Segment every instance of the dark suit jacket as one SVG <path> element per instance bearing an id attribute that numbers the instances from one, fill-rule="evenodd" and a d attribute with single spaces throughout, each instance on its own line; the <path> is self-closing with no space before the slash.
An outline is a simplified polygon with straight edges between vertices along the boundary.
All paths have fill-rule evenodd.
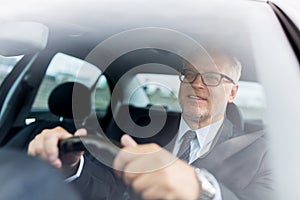
<path id="1" fill-rule="evenodd" d="M 215 141 L 215 146 L 205 155 L 193 162 L 192 165 L 198 167 L 206 169 L 214 175 L 219 182 L 221 189 L 223 200 L 232 200 L 236 199 L 251 200 L 266 200 L 273 199 L 273 190 L 272 171 L 269 162 L 270 159 L 265 139 L 263 136 L 263 131 L 254 132 L 254 133 L 245 134 L 241 131 L 236 129 L 228 120 L 225 120 Z"/>
<path id="2" fill-rule="evenodd" d="M 218 181 L 220 186 L 223 200 L 233 200 L 237 199 L 244 200 L 267 200 L 272 199 L 272 182 L 271 169 L 268 162 L 268 151 L 265 139 L 262 132 L 258 132 L 246 134 L 239 130 L 235 129 L 230 121 L 225 119 L 217 135 L 209 152 L 204 155 L 192 163 L 193 166 L 206 169 L 213 174 Z M 86 155 L 84 169 L 82 175 L 73 183 L 83 195 L 85 199 L 133 199 L 134 195 L 128 196 L 128 193 L 124 192 L 126 188 L 122 181 L 116 178 L 112 170 L 93 159 L 88 155 Z M 177 116 L 172 118 L 176 123 L 166 125 L 159 134 L 151 138 L 145 139 L 140 139 L 140 143 L 160 141 L 158 143 L 170 150 L 173 148 L 173 142 L 178 129 L 180 116 Z M 163 134 L 170 136 L 170 131 L 174 136 L 170 139 L 162 139 Z"/>

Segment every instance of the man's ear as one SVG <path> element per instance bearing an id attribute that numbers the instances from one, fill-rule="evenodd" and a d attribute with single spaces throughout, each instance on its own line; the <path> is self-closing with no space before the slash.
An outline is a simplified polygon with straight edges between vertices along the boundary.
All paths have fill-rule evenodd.
<path id="1" fill-rule="evenodd" d="M 237 84 L 232 87 L 228 101 L 228 103 L 232 103 L 236 96 L 239 86 Z"/>

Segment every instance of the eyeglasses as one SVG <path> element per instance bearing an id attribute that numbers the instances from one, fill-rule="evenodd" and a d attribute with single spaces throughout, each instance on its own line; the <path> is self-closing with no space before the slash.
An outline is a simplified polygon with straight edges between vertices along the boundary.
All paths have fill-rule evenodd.
<path id="1" fill-rule="evenodd" d="M 192 83 L 197 79 L 198 75 L 200 75 L 203 83 L 204 85 L 209 86 L 215 87 L 219 85 L 220 84 L 222 79 L 224 78 L 230 82 L 234 84 L 236 84 L 231 78 L 223 74 L 215 72 L 212 72 L 198 73 L 194 71 L 185 69 L 183 70 L 182 70 L 179 76 L 180 81 L 184 83 Z"/>

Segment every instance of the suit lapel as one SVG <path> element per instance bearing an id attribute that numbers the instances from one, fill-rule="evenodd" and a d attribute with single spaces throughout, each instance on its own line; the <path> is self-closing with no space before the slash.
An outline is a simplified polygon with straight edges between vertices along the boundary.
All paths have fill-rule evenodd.
<path id="1" fill-rule="evenodd" d="M 199 163 L 203 164 L 203 161 L 201 160 L 210 160 L 208 163 L 213 164 L 213 163 L 218 164 L 216 163 L 221 161 L 217 159 L 212 159 L 212 161 L 209 158 L 213 158 L 210 155 L 214 149 L 214 148 L 220 144 L 221 144 L 226 141 L 233 136 L 233 126 L 231 122 L 226 118 L 225 118 L 223 123 L 219 129 L 217 134 L 213 141 L 213 143 L 210 148 L 210 150 L 199 158 L 194 161 L 194 162 L 190 164 L 194 166 L 199 166 Z"/>
<path id="2" fill-rule="evenodd" d="M 232 137 L 233 137 L 233 126 L 231 122 L 226 118 L 225 118 L 223 123 L 219 130 L 217 135 L 220 135 L 215 138 L 215 143 L 218 144 L 222 143 Z"/>
<path id="3" fill-rule="evenodd" d="M 245 148 L 264 135 L 264 131 L 260 131 L 249 134 L 245 134 L 241 131 L 238 131 L 234 132 L 233 130 L 233 126 L 230 121 L 226 120 L 219 130 L 220 133 L 219 138 L 216 138 L 215 145 L 211 147 L 210 151 L 206 154 L 195 160 L 192 164 L 192 165 L 196 166 L 200 166 L 204 167 L 209 166 L 216 166 L 220 165 L 223 161 L 244 149 Z"/>
<path id="4" fill-rule="evenodd" d="M 218 131 L 217 135 L 216 136 L 212 142 L 212 144 L 209 151 L 201 157 L 205 157 L 206 155 L 210 153 L 214 146 L 227 140 L 233 135 L 233 130 L 232 132 L 233 127 L 232 123 L 226 118 L 225 118 L 223 123 Z M 179 117 L 173 118 L 173 122 L 171 126 L 166 126 L 162 132 L 164 134 L 160 134 L 162 135 L 169 134 L 171 131 L 173 136 L 172 140 L 170 140 L 168 144 L 163 147 L 172 153 L 178 133 L 181 116 L 177 116 Z M 175 122 L 176 124 L 173 123 Z"/>
<path id="5" fill-rule="evenodd" d="M 215 138 L 213 139 L 212 144 L 210 147 L 209 151 L 202 155 L 201 155 L 200 159 L 203 158 L 204 158 L 213 150 L 215 146 L 221 143 L 222 143 L 232 137 L 233 133 L 233 126 L 231 122 L 225 118 L 223 123 L 219 129 L 217 134 Z"/>

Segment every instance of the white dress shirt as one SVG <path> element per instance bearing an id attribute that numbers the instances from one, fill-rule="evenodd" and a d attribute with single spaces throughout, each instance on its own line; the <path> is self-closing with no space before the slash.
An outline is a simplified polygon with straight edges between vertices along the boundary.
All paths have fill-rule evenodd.
<path id="1" fill-rule="evenodd" d="M 64 180 L 65 182 L 69 183 L 73 181 L 78 178 L 81 174 L 83 169 L 84 162 L 84 158 L 85 157 L 81 156 L 79 166 L 75 174 L 71 176 Z"/>
<path id="2" fill-rule="evenodd" d="M 195 130 L 196 134 L 196 138 L 192 141 L 191 146 L 191 151 L 189 164 L 191 163 L 204 154 L 208 152 L 212 144 L 213 140 L 216 136 L 218 132 L 218 131 L 222 124 L 224 119 L 222 119 L 212 124 L 202 128 Z M 189 130 L 191 130 L 191 129 L 187 124 L 183 118 L 181 118 L 178 134 L 175 143 L 173 150 L 173 155 L 177 155 L 178 152 L 183 141 L 182 140 L 183 135 Z"/>

